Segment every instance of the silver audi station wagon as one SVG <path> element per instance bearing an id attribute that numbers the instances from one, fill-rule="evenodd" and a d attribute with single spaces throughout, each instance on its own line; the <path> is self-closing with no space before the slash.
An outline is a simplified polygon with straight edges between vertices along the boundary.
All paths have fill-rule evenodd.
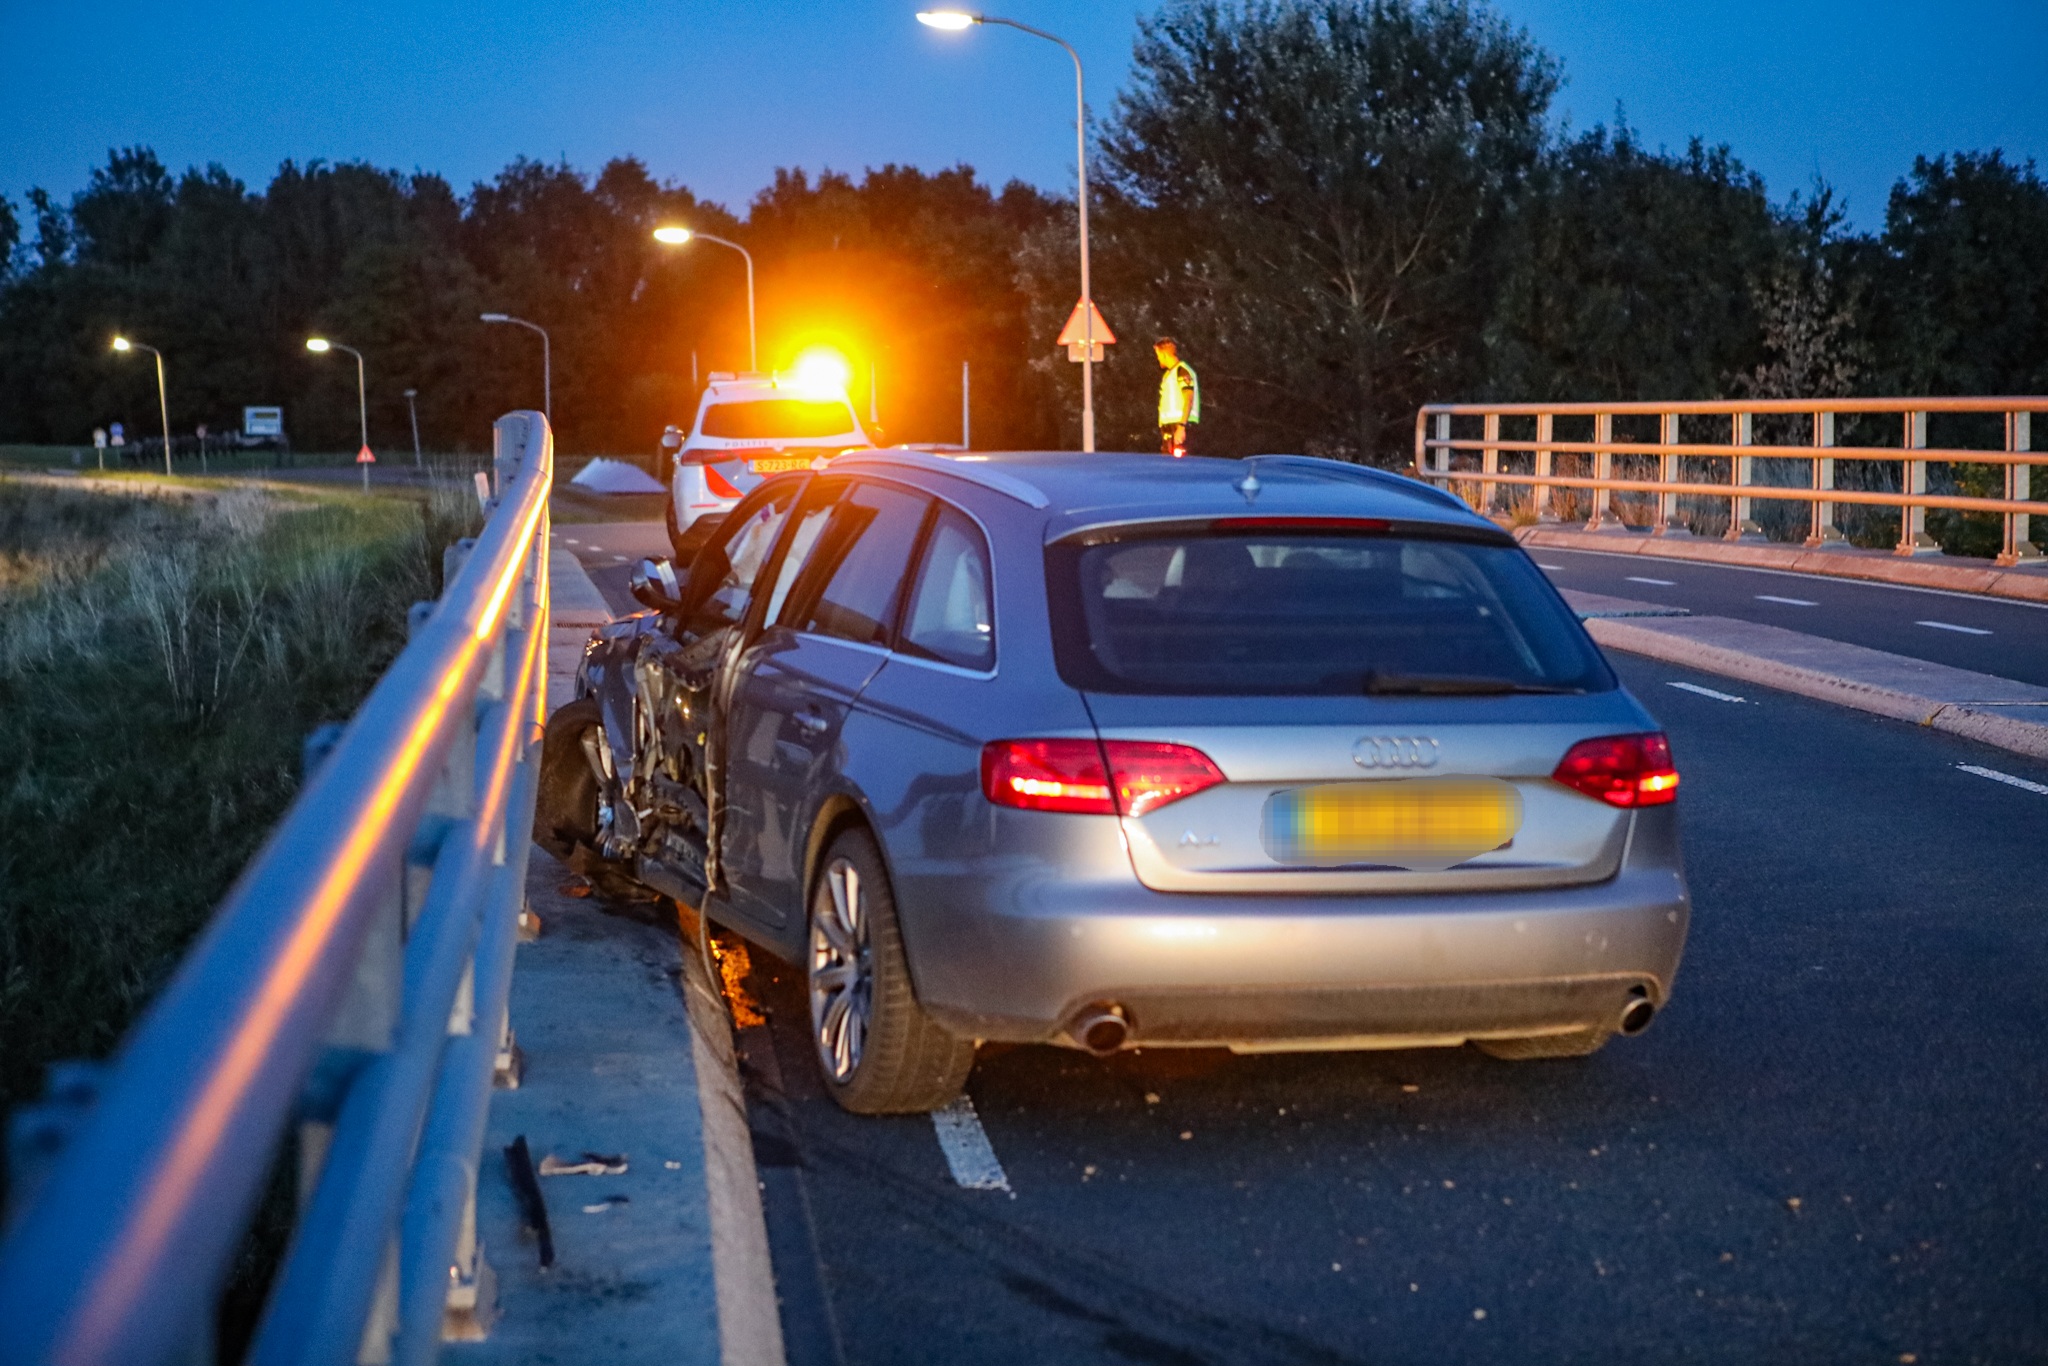
<path id="1" fill-rule="evenodd" d="M 1669 743 L 1514 539 L 1446 493 L 1389 473 L 1293 455 L 1227 460 L 1045 453 L 950 457 L 892 450 L 843 456 L 823 472 L 778 476 L 748 496 L 679 582 L 660 561 L 645 564 L 635 592 L 655 610 L 605 629 L 586 659 L 580 699 L 552 723 L 539 839 L 594 876 L 637 882 L 700 903 L 711 920 L 805 968 L 817 1059 L 835 1098 L 860 1113 L 928 1110 L 959 1093 L 979 1041 L 1053 1043 L 1105 1054 L 1124 1048 L 1218 1046 L 1244 1051 L 1474 1046 L 1503 1059 L 1581 1056 L 1645 1027 L 1668 1000 L 1689 923 Z"/>

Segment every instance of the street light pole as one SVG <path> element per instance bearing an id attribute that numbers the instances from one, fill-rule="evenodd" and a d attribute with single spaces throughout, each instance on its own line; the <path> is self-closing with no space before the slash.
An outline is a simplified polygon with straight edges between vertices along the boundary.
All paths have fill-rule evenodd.
<path id="1" fill-rule="evenodd" d="M 411 430 L 415 451 L 415 459 L 416 469 L 423 466 L 415 400 L 418 391 L 412 387 L 403 391 L 408 403 Z"/>
<path id="2" fill-rule="evenodd" d="M 1088 184 L 1086 166 L 1084 77 L 1082 60 L 1072 45 L 1056 35 L 1011 19 L 952 11 L 920 11 L 916 17 L 929 27 L 955 31 L 974 25 L 1002 25 L 1054 43 L 1064 49 L 1073 61 L 1076 79 L 1077 194 L 1082 313 L 1084 320 L 1082 445 L 1084 453 L 1096 450 L 1092 374 L 1095 344 L 1092 327 L 1095 311 L 1092 303 L 1088 222 Z"/>
<path id="3" fill-rule="evenodd" d="M 537 324 L 508 314 L 495 312 L 480 315 L 481 321 L 488 323 L 497 323 L 518 325 L 539 334 L 543 344 L 544 386 L 544 400 L 543 411 L 552 427 L 551 396 L 551 347 L 547 331 Z"/>
<path id="4" fill-rule="evenodd" d="M 113 350 L 124 353 L 132 349 L 148 351 L 154 358 L 164 442 L 165 473 L 167 477 L 172 474 L 171 439 L 168 418 L 164 363 L 162 353 L 156 348 L 117 335 L 113 341 Z"/>
<path id="5" fill-rule="evenodd" d="M 750 252 L 738 243 L 709 234 L 678 226 L 664 226 L 656 229 L 653 234 L 656 240 L 666 245 L 681 245 L 694 240 L 701 240 L 730 248 L 740 253 L 745 261 L 747 288 L 750 370 L 759 372 L 756 328 L 754 266 Z"/>
<path id="6" fill-rule="evenodd" d="M 369 461 L 363 460 L 362 455 L 368 453 L 366 387 L 366 374 L 364 358 L 360 351 L 347 345 L 316 337 L 305 342 L 307 350 L 317 353 L 324 353 L 330 350 L 340 350 L 354 357 L 358 371 L 359 413 L 361 444 L 358 461 L 361 466 L 364 491 L 369 491 Z"/>

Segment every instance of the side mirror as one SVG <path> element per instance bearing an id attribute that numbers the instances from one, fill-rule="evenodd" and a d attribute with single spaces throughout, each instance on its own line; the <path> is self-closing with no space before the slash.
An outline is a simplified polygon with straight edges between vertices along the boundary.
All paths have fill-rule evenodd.
<path id="1" fill-rule="evenodd" d="M 680 590 L 673 566 L 666 558 L 642 558 L 634 567 L 630 575 L 629 590 L 633 598 L 644 606 L 657 611 L 668 612 L 676 610 L 680 605 Z"/>

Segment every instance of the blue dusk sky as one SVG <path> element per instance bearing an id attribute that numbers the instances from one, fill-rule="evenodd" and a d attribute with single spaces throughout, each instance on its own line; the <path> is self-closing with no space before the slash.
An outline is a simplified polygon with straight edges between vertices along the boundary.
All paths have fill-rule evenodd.
<path id="1" fill-rule="evenodd" d="M 853 171 L 893 161 L 935 170 L 965 161 L 996 185 L 1013 177 L 1071 193 L 1070 68 L 1058 48 L 1010 30 L 937 34 L 913 22 L 918 0 L 542 4 L 527 0 L 461 5 L 438 0 L 167 5 L 105 0 L 0 0 L 0 190 L 18 203 L 32 184 L 69 197 L 113 145 L 150 144 L 174 170 L 214 161 L 259 188 L 283 159 L 353 160 L 443 173 L 462 191 L 521 154 L 593 170 L 613 155 L 636 154 L 657 174 L 739 211 L 780 165 Z M 1844 195 L 1857 226 L 1879 227 L 1888 190 L 1918 155 L 1999 146 L 2021 161 L 2048 150 L 2048 89 L 2042 81 L 2048 7 L 2042 0 L 1725 0 L 1715 3 L 1650 3 L 1645 0 L 1499 0 L 1498 8 L 1565 64 L 1556 115 L 1578 129 L 1611 119 L 1618 103 L 1648 144 L 1680 149 L 1692 135 L 1729 144 L 1780 200 L 1822 175 Z M 1120 0 L 1013 0 L 1001 13 L 1065 35 L 1085 57 L 1092 110 L 1105 115 L 1126 78 L 1137 17 L 1156 8 Z"/>

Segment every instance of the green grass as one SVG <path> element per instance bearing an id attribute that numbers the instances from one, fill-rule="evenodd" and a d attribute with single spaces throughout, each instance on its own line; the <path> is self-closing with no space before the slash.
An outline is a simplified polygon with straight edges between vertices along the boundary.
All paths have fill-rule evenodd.
<path id="1" fill-rule="evenodd" d="M 403 643 L 407 606 L 437 593 L 440 546 L 472 529 L 475 501 L 459 484 L 413 496 L 365 498 L 341 492 L 190 486 L 178 496 L 145 497 L 0 478 L 0 754 L 0 1035 L 0 1105 L 38 1095 L 43 1067 L 55 1059 L 104 1056 L 169 975 L 210 911 L 296 792 L 301 741 L 313 726 L 349 715 Z"/>

